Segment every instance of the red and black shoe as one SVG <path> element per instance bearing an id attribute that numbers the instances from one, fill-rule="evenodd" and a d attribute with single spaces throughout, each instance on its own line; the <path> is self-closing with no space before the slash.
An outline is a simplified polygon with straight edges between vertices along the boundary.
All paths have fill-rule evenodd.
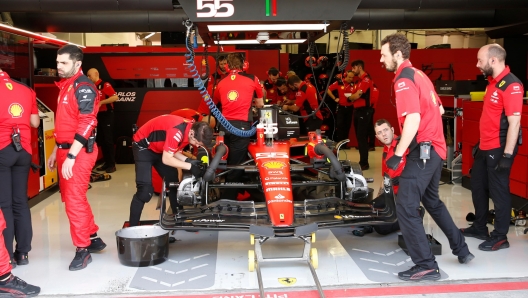
<path id="1" fill-rule="evenodd" d="M 4 281 L 0 281 L 0 296 L 4 298 L 4 293 L 9 294 L 9 297 L 33 297 L 38 295 L 41 291 L 40 287 L 32 285 L 27 283 L 23 280 L 11 274 L 8 279 Z"/>
<path id="2" fill-rule="evenodd" d="M 489 237 L 488 239 L 480 244 L 478 248 L 481 250 L 486 251 L 497 251 L 497 250 L 509 248 L 509 243 L 507 239 L 508 238 L 502 237 L 503 238 L 495 237 Z"/>
<path id="3" fill-rule="evenodd" d="M 87 248 L 79 248 L 79 246 L 76 250 L 76 253 L 74 258 L 70 264 L 69 269 L 71 271 L 75 271 L 80 270 L 86 268 L 88 264 L 92 261 L 91 255 Z"/>
<path id="4" fill-rule="evenodd" d="M 441 273 L 440 275 L 439 269 L 429 269 L 423 268 L 418 265 L 416 265 L 406 271 L 400 272 L 399 271 L 398 276 L 401 280 L 410 281 L 434 280 L 439 280 L 441 277 Z"/>

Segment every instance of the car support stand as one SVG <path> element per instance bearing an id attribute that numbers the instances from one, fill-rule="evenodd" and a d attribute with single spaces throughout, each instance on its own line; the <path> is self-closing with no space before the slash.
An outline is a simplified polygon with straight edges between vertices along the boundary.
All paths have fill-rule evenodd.
<path id="1" fill-rule="evenodd" d="M 268 263 L 289 262 L 301 262 L 306 263 L 309 267 L 320 297 L 324 298 L 325 296 L 316 272 L 315 270 L 318 268 L 318 253 L 316 248 L 312 248 L 310 245 L 316 241 L 315 231 L 302 236 L 294 235 L 293 237 L 302 240 L 304 243 L 303 253 L 301 257 L 264 258 L 262 250 L 262 245 L 271 238 L 268 236 L 258 236 L 258 239 L 254 239 L 256 234 L 252 232 L 258 229 L 260 233 L 263 232 L 261 227 L 252 226 L 250 230 L 250 242 L 256 249 L 248 251 L 248 266 L 250 272 L 257 271 L 257 275 L 259 287 L 260 297 L 265 297 L 264 289 L 260 264 Z M 309 225 L 313 228 L 317 229 L 317 225 Z"/>

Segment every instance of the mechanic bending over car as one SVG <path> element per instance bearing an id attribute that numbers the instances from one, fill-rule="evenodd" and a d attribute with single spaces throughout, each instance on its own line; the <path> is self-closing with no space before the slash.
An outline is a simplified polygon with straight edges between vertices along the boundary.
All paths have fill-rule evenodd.
<path id="1" fill-rule="evenodd" d="M 189 170 L 196 177 L 202 177 L 206 168 L 202 161 L 189 158 L 180 152 L 189 144 L 196 146 L 204 146 L 204 144 L 210 144 L 213 138 L 213 132 L 206 122 L 198 122 L 173 115 L 162 115 L 148 121 L 134 134 L 132 146 L 135 163 L 137 193 L 133 196 L 130 208 L 129 225 L 134 226 L 139 225 L 141 214 L 145 203 L 149 202 L 154 191 L 152 184 L 152 166 L 165 180 L 167 188 L 169 183 L 178 181 L 178 172 L 173 168 Z M 175 191 L 170 191 L 169 199 L 173 213 L 177 215 L 178 207 Z"/>
<path id="2" fill-rule="evenodd" d="M 460 264 L 468 264 L 474 257 L 470 252 L 461 231 L 455 225 L 444 203 L 440 200 L 438 191 L 443 162 L 446 157 L 446 144 L 444 136 L 441 115 L 439 111 L 440 104 L 434 86 L 428 77 L 420 70 L 413 68 L 409 59 L 411 50 L 410 44 L 404 34 L 392 34 L 385 37 L 382 41 L 381 55 L 380 62 L 384 63 L 386 70 L 395 73 L 395 77 L 393 86 L 396 99 L 396 107 L 399 124 L 402 130 L 400 140 L 394 151 L 394 155 L 386 161 L 387 167 L 396 170 L 402 161 L 404 155 L 406 158 L 405 166 L 399 178 L 398 198 L 396 202 L 396 209 L 401 232 L 408 248 L 410 256 L 415 265 L 407 271 L 398 272 L 398 277 L 403 280 L 419 281 L 424 280 L 437 280 L 441 278 L 440 271 L 423 226 L 423 221 L 418 214 L 417 210 L 420 206 L 420 201 L 436 223 L 447 237 L 453 254 L 457 256 Z"/>
<path id="3" fill-rule="evenodd" d="M 214 94 L 214 102 L 219 102 L 222 113 L 226 120 L 237 129 L 244 130 L 250 130 L 253 120 L 252 104 L 255 97 L 254 104 L 257 108 L 262 108 L 264 104 L 263 97 L 263 90 L 258 78 L 254 75 L 243 72 L 244 58 L 241 53 L 232 53 L 227 56 L 227 63 L 228 75 L 220 81 Z M 224 142 L 229 149 L 228 157 L 227 161 L 228 165 L 239 165 L 247 159 L 247 149 L 251 139 L 247 137 L 240 137 L 230 133 L 227 129 L 221 126 L 219 130 L 225 132 Z M 244 170 L 232 170 L 226 177 L 226 182 L 240 182 L 244 174 Z M 224 190 L 223 198 L 235 200 L 238 194 L 238 190 L 234 188 Z"/>
<path id="4" fill-rule="evenodd" d="M 304 116 L 310 115 L 313 111 L 317 110 L 315 114 L 307 118 L 304 118 L 304 123 L 305 131 L 301 132 L 305 134 L 310 131 L 315 131 L 316 129 L 320 129 L 323 121 L 323 117 L 320 110 L 318 110 L 319 104 L 319 96 L 315 87 L 310 83 L 303 81 L 296 75 L 288 76 L 288 84 L 291 90 L 295 91 L 295 102 L 290 105 L 283 105 L 282 109 L 285 111 L 290 111 L 295 112 L 300 111 L 301 115 Z"/>

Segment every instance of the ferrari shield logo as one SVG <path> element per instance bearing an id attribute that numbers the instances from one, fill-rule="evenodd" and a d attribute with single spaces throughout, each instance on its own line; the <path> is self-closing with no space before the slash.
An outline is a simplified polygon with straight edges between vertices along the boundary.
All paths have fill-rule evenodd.
<path id="1" fill-rule="evenodd" d="M 499 88 L 503 86 L 506 82 L 504 80 L 500 82 L 499 87 Z"/>
<path id="2" fill-rule="evenodd" d="M 283 284 L 281 285 L 289 286 L 294 285 L 296 283 L 297 279 L 292 277 L 287 277 L 283 278 L 278 278 L 279 283 Z"/>
<path id="3" fill-rule="evenodd" d="M 10 90 L 13 90 L 13 85 L 10 83 L 6 83 L 6 87 Z"/>
<path id="4" fill-rule="evenodd" d="M 279 217 L 281 220 L 284 220 L 285 218 L 284 214 L 280 214 Z"/>

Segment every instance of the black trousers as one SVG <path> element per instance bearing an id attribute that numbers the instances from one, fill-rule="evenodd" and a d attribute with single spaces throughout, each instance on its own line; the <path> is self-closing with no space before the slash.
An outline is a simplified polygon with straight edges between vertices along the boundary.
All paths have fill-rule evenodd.
<path id="1" fill-rule="evenodd" d="M 431 150 L 431 157 L 424 166 L 423 161 L 419 159 L 419 147 L 416 147 L 407 157 L 405 167 L 399 179 L 399 186 L 396 204 L 397 214 L 401 232 L 408 248 L 410 257 L 415 264 L 427 269 L 437 269 L 438 267 L 428 241 L 421 216 L 417 211 L 420 206 L 420 201 L 436 223 L 447 237 L 453 254 L 459 256 L 466 256 L 469 252 L 465 239 L 460 231 L 455 225 L 446 207 L 439 197 L 438 191 L 442 168 L 443 161 L 433 148 Z"/>
<path id="2" fill-rule="evenodd" d="M 494 229 L 491 233 L 492 236 L 497 236 L 505 239 L 508 232 L 511 219 L 511 197 L 509 185 L 510 170 L 495 171 L 495 168 L 504 151 L 504 147 L 490 150 L 478 150 L 474 162 L 471 172 L 471 178 L 472 198 L 475 209 L 475 215 L 476 219 L 473 223 L 474 227 L 484 232 L 487 231 L 487 216 L 489 208 L 489 198 L 491 198 L 494 204 L 495 216 Z"/>
<path id="3" fill-rule="evenodd" d="M 162 159 L 162 154 L 156 153 L 148 149 L 143 148 L 134 143 L 133 142 L 132 147 L 135 163 L 136 183 L 137 191 L 134 195 L 131 203 L 129 220 L 130 226 L 137 226 L 139 223 L 144 205 L 150 201 L 154 191 L 152 184 L 152 168 L 153 166 L 165 182 L 165 187 L 168 188 L 168 184 L 172 182 L 178 182 L 178 172 L 176 168 L 163 164 Z M 176 214 L 178 210 L 177 196 L 177 192 L 171 189 L 169 193 L 169 199 L 173 213 Z"/>
<path id="4" fill-rule="evenodd" d="M 337 116 L 336 123 L 337 129 L 336 137 L 334 141 L 338 142 L 349 138 L 350 127 L 351 127 L 353 117 L 353 113 L 354 109 L 353 106 L 343 106 L 339 105 L 337 111 Z"/>
<path id="5" fill-rule="evenodd" d="M 115 166 L 115 152 L 113 136 L 114 122 L 114 111 L 102 111 L 97 114 L 97 118 L 98 122 L 97 127 L 97 135 L 96 140 L 97 144 L 102 148 L 104 161 L 106 166 Z"/>
<path id="6" fill-rule="evenodd" d="M 359 165 L 364 166 L 369 165 L 368 154 L 369 156 L 369 145 L 368 140 L 369 130 L 372 125 L 372 109 L 365 107 L 354 109 L 354 124 L 355 130 L 360 156 Z"/>
<path id="7" fill-rule="evenodd" d="M 17 153 L 11 144 L 0 150 L 0 207 L 4 215 L 6 223 L 6 228 L 3 232 L 6 247 L 11 259 L 13 256 L 13 241 L 16 240 L 16 252 L 23 253 L 28 253 L 31 249 L 31 243 L 33 234 L 30 210 L 28 206 L 28 198 L 27 193 L 28 179 L 31 161 L 31 155 L 23 149 Z"/>
<path id="8" fill-rule="evenodd" d="M 221 126 L 220 130 L 225 132 L 224 142 L 227 146 L 229 150 L 227 162 L 228 165 L 238 165 L 247 160 L 248 155 L 247 154 L 250 141 L 250 137 L 240 137 L 228 132 L 225 128 Z M 226 182 L 240 182 L 244 175 L 244 170 L 233 170 L 226 175 Z M 239 121 L 233 120 L 228 123 L 239 129 L 249 131 L 252 125 L 247 121 Z M 230 199 L 235 200 L 238 193 L 238 189 L 226 189 L 223 195 L 225 199 Z"/>
<path id="9" fill-rule="evenodd" d="M 370 110 L 372 111 L 371 120 L 369 123 L 371 124 L 371 127 L 369 128 L 368 137 L 369 149 L 375 147 L 375 141 L 376 139 L 374 127 L 374 119 L 375 109 L 373 108 Z"/>

